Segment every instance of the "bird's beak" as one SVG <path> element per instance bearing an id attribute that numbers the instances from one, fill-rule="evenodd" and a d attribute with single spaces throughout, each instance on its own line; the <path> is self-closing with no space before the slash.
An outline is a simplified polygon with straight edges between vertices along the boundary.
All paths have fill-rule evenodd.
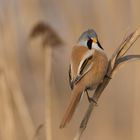
<path id="1" fill-rule="evenodd" d="M 93 42 L 96 43 L 97 43 L 97 38 L 93 37 L 95 38 L 92 38 Z"/>

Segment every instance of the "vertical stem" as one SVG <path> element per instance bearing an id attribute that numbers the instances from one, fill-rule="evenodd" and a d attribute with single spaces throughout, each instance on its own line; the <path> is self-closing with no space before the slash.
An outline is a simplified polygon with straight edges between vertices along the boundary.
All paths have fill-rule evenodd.
<path id="1" fill-rule="evenodd" d="M 9 88 L 10 88 L 12 95 L 13 101 L 14 101 L 17 112 L 19 115 L 23 126 L 28 140 L 32 140 L 34 135 L 35 131 L 34 125 L 31 117 L 26 103 L 24 97 L 24 96 L 20 88 L 19 82 L 14 72 L 8 68 L 7 67 L 8 71 L 7 69 L 5 73 L 6 77 L 6 80 Z"/>
<path id="2" fill-rule="evenodd" d="M 52 140 L 52 119 L 51 104 L 51 100 L 52 102 L 51 95 L 51 63 L 52 59 L 51 61 L 52 48 L 49 46 L 45 46 L 45 102 L 46 106 L 45 109 L 46 107 L 45 113 L 46 111 L 45 115 L 45 119 L 46 133 L 46 140 Z"/>
<path id="3" fill-rule="evenodd" d="M 0 130 L 1 134 L 1 138 L 4 140 L 17 140 L 16 128 L 14 114 L 13 109 L 14 111 L 13 106 L 12 99 L 10 94 L 8 93 L 10 92 L 8 87 L 6 83 L 4 72 L 1 72 L 0 75 L 0 89 L 1 95 L 0 93 L 1 103 L 0 101 L 1 105 L 0 122 L 1 126 Z"/>

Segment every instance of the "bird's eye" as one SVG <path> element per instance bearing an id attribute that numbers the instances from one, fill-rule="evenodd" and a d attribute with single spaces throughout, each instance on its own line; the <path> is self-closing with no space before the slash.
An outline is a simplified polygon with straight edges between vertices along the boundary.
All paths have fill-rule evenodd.
<path id="1" fill-rule="evenodd" d="M 92 44 L 93 40 L 91 39 L 90 38 L 87 42 L 87 45 L 89 49 L 92 49 Z"/>

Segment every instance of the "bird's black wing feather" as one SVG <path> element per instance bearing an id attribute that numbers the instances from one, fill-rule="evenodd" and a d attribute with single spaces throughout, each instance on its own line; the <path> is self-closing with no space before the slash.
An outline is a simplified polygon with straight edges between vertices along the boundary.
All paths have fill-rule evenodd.
<path id="1" fill-rule="evenodd" d="M 86 58 L 83 62 L 83 63 L 80 68 L 79 74 L 77 76 L 74 81 L 74 85 L 76 85 L 86 74 L 88 72 L 92 66 L 92 64 L 90 60 L 92 59 L 93 55 L 90 55 L 90 56 Z"/>
<path id="2" fill-rule="evenodd" d="M 72 90 L 73 88 L 73 84 L 71 76 L 71 64 L 69 67 L 69 84 L 71 88 Z"/>
<path id="3" fill-rule="evenodd" d="M 84 60 L 84 61 L 80 69 L 80 75 L 81 75 L 86 71 L 89 66 L 90 65 L 89 60 L 91 60 L 93 56 L 92 55 L 90 56 Z"/>

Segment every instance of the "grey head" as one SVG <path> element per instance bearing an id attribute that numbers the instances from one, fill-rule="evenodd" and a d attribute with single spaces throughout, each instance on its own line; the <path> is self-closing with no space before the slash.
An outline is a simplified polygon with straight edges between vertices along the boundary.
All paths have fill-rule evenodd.
<path id="1" fill-rule="evenodd" d="M 103 49 L 100 44 L 98 40 L 97 34 L 96 34 L 95 30 L 91 29 L 88 29 L 88 30 L 82 33 L 80 37 L 78 42 L 80 46 L 81 45 L 87 47 L 90 49 L 94 49 L 93 48 L 100 50 L 104 50 Z"/>
<path id="2" fill-rule="evenodd" d="M 79 39 L 79 41 L 82 40 L 88 40 L 90 38 L 97 38 L 97 34 L 96 34 L 95 30 L 91 29 L 88 29 L 88 30 L 82 33 Z"/>

